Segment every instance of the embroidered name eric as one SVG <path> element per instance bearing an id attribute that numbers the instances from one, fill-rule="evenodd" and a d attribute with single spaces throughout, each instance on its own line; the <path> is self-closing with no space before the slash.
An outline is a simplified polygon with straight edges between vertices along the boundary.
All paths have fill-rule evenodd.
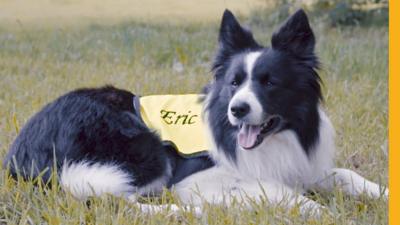
<path id="1" fill-rule="evenodd" d="M 168 141 L 173 143 L 178 149 L 178 151 L 184 154 L 191 154 L 201 152 L 209 149 L 208 136 L 206 133 L 206 127 L 202 120 L 202 105 L 198 100 L 203 96 L 196 94 L 185 94 L 181 95 L 153 95 L 140 97 L 140 113 L 141 117 L 147 126 L 157 132 L 163 141 Z"/>
<path id="2" fill-rule="evenodd" d="M 179 114 L 175 111 L 169 110 L 165 110 L 163 109 L 160 111 L 161 117 L 166 124 L 171 124 L 186 125 L 190 125 L 196 123 L 199 116 L 200 115 L 194 114 L 192 114 L 192 111 L 188 111 L 188 113 L 186 114 Z"/>

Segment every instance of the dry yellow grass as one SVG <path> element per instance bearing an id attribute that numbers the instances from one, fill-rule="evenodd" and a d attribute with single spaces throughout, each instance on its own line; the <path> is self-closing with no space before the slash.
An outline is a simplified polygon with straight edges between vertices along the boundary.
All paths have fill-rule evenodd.
<path id="1" fill-rule="evenodd" d="M 206 0 L 201 2 L 177 0 L 171 1 L 151 0 L 141 4 L 138 0 L 70 1 L 21 0 L 9 1 L 0 0 L 0 163 L 20 129 L 32 115 L 44 105 L 60 95 L 75 88 L 100 86 L 108 83 L 144 95 L 150 94 L 198 92 L 204 84 L 211 80 L 210 63 L 217 44 L 218 25 L 223 9 L 227 7 L 244 14 L 251 12 L 253 1 L 218 1 Z M 317 35 L 317 50 L 323 64 L 321 74 L 324 84 L 325 107 L 337 130 L 337 165 L 349 168 L 376 182 L 387 184 L 387 78 L 388 30 L 384 27 L 326 28 L 314 18 L 309 17 Z M 255 205 L 255 211 L 244 210 L 238 205 L 227 207 L 205 205 L 203 218 L 196 218 L 192 213 L 182 212 L 177 216 L 167 210 L 154 215 L 144 214 L 133 205 L 120 198 L 108 196 L 90 199 L 88 203 L 76 200 L 57 186 L 50 188 L 35 187 L 32 182 L 14 181 L 5 176 L 6 172 L 0 168 L 0 224 L 247 224 L 387 224 L 387 201 L 383 199 L 373 200 L 364 197 L 356 198 L 345 196 L 339 191 L 317 194 L 314 199 L 327 207 L 333 215 L 324 214 L 320 219 L 302 218 L 297 214 L 278 207 L 271 207 L 266 203 Z M 264 20 L 250 20 L 244 15 L 242 21 L 250 21 L 257 40 L 269 46 L 272 29 Z M 184 69 L 180 72 L 174 69 L 175 63 L 181 63 Z"/>
<path id="2" fill-rule="evenodd" d="M 16 25 L 19 23 L 29 26 L 59 26 L 85 24 L 91 23 L 114 24 L 125 20 L 156 21 L 185 22 L 207 22 L 219 20 L 222 12 L 226 7 L 237 13 L 242 14 L 247 14 L 254 8 L 263 6 L 267 3 L 262 0 L 179 0 L 106 0 L 99 1 L 97 0 L 36 0 L 32 1 L 16 0 L 0 0 L 0 19 L 3 24 Z"/>

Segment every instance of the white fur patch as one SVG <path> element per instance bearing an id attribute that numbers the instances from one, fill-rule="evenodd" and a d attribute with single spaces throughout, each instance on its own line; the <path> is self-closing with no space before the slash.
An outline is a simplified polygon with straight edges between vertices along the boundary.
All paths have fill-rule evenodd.
<path id="1" fill-rule="evenodd" d="M 229 104 L 228 111 L 228 119 L 233 125 L 237 125 L 241 122 L 237 118 L 233 116 L 230 110 L 233 105 L 244 102 L 250 106 L 250 111 L 242 120 L 248 123 L 253 124 L 259 124 L 263 122 L 263 110 L 262 106 L 255 95 L 255 94 L 251 89 L 252 75 L 252 71 L 257 60 L 257 59 L 261 54 L 261 52 L 251 52 L 245 56 L 245 63 L 247 78 L 242 88 L 237 91 L 231 100 Z"/>
<path id="2" fill-rule="evenodd" d="M 324 111 L 320 106 L 318 111 L 320 118 L 319 136 L 318 143 L 316 143 L 315 148 L 311 150 L 313 152 L 309 157 L 312 168 L 312 174 L 310 183 L 314 183 L 318 181 L 322 177 L 324 177 L 328 170 L 334 167 L 335 147 L 335 131 L 333 126 L 330 120 Z"/>
<path id="3" fill-rule="evenodd" d="M 237 164 L 238 170 L 242 175 L 264 180 L 275 180 L 283 183 L 291 187 L 302 186 L 304 182 L 308 182 L 311 171 L 311 167 L 306 154 L 297 139 L 295 132 L 288 130 L 266 137 L 260 145 L 254 149 L 250 150 L 237 149 Z"/>
<path id="4" fill-rule="evenodd" d="M 117 165 L 96 163 L 92 164 L 86 161 L 81 161 L 83 162 L 69 164 L 65 162 L 60 175 L 60 182 L 62 187 L 70 191 L 75 198 L 84 199 L 90 196 L 97 196 L 108 193 L 118 196 L 125 196 L 133 192 L 136 189 L 129 183 L 133 181 L 128 174 L 120 169 Z"/>
<path id="5" fill-rule="evenodd" d="M 368 195 L 369 197 L 374 198 L 378 198 L 381 196 L 388 197 L 389 193 L 388 189 L 385 187 L 372 182 L 361 176 L 355 172 L 348 169 L 340 168 L 334 168 L 325 175 L 320 181 L 317 185 L 320 187 L 330 191 L 337 187 L 341 188 L 344 192 L 350 195 L 357 196 L 364 193 Z"/>
<path id="6" fill-rule="evenodd" d="M 271 135 L 265 138 L 263 142 L 257 147 L 251 150 L 244 150 L 239 148 L 236 150 L 237 158 L 237 163 L 232 163 L 230 159 L 224 154 L 224 150 L 217 150 L 215 142 L 212 144 L 211 155 L 218 164 L 233 170 L 242 177 L 250 177 L 262 180 L 279 182 L 293 188 L 302 189 L 306 189 L 310 187 L 326 174 L 333 166 L 333 160 L 335 147 L 334 142 L 334 133 L 333 126 L 323 110 L 319 109 L 320 119 L 320 129 L 318 142 L 312 150 L 313 154 L 308 157 L 307 156 L 293 131 L 288 130 Z"/>
<path id="7" fill-rule="evenodd" d="M 252 71 L 254 67 L 255 63 L 261 54 L 261 52 L 257 52 L 259 51 L 255 52 L 251 52 L 246 55 L 245 60 L 246 71 L 248 75 L 249 78 L 253 77 L 252 76 Z"/>

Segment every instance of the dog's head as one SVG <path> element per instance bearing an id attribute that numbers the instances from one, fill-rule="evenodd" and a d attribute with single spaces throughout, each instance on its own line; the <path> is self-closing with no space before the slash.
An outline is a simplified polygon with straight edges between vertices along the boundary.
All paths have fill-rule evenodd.
<path id="1" fill-rule="evenodd" d="M 317 138 L 319 118 L 318 113 L 318 104 L 321 98 L 320 79 L 315 70 L 318 66 L 318 60 L 314 52 L 315 38 L 304 11 L 300 10 L 295 13 L 273 34 L 270 47 L 263 47 L 255 41 L 251 32 L 240 25 L 232 13 L 226 9 L 222 19 L 219 36 L 219 47 L 213 65 L 215 79 L 209 86 L 207 111 L 209 112 L 209 122 L 212 128 L 216 140 L 221 140 L 223 134 L 217 134 L 221 128 L 217 126 L 223 126 L 225 134 L 231 133 L 235 136 L 240 147 L 247 150 L 254 149 L 262 143 L 269 135 L 288 129 L 294 130 L 305 150 L 312 147 Z"/>

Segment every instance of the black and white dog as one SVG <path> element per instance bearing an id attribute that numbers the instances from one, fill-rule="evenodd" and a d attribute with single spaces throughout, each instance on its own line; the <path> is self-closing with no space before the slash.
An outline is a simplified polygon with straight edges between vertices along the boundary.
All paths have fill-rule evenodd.
<path id="1" fill-rule="evenodd" d="M 351 195 L 367 194 L 372 197 L 388 196 L 387 189 L 369 181 L 352 171 L 345 169 L 334 168 L 334 128 L 321 106 L 320 78 L 317 73 L 318 59 L 314 52 L 315 38 L 304 11 L 300 10 L 293 15 L 273 34 L 270 47 L 263 47 L 254 40 L 252 33 L 241 26 L 230 11 L 226 10 L 223 15 L 219 37 L 219 46 L 213 65 L 214 79 L 205 89 L 204 116 L 213 146 L 209 149 L 210 159 L 206 156 L 189 159 L 183 158 L 165 146 L 156 134 L 147 128 L 134 112 L 132 103 L 133 93 L 111 87 L 77 90 L 64 95 L 45 107 L 26 124 L 11 147 L 3 165 L 9 166 L 12 176 L 19 174 L 26 178 L 41 175 L 48 180 L 54 161 L 57 168 L 61 185 L 79 198 L 106 193 L 127 197 L 158 193 L 165 187 L 173 187 L 182 202 L 200 205 L 204 202 L 228 204 L 233 198 L 239 199 L 252 198 L 259 201 L 265 196 L 273 205 L 287 199 L 289 207 L 300 203 L 302 210 L 323 208 L 319 204 L 303 196 L 304 191 L 317 188 L 331 190 L 336 186 L 342 187 L 344 191 Z"/>

